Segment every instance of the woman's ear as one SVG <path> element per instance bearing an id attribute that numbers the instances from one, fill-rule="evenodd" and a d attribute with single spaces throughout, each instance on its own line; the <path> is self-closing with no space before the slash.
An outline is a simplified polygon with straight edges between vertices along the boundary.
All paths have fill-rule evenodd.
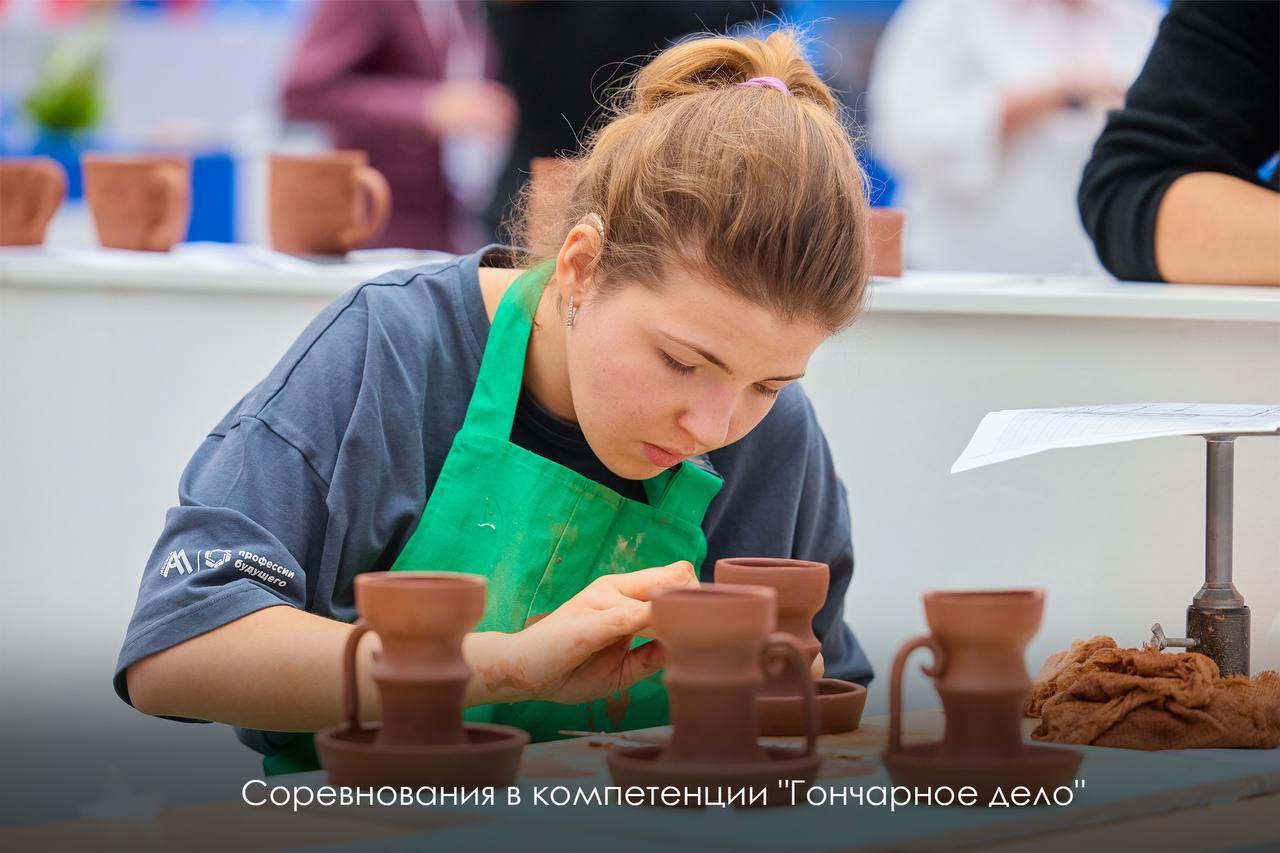
<path id="1" fill-rule="evenodd" d="M 577 305 L 581 305 L 590 292 L 591 277 L 597 260 L 603 247 L 601 236 L 592 225 L 584 220 L 570 230 L 556 259 L 555 282 L 561 301 L 566 302 L 571 296 Z"/>

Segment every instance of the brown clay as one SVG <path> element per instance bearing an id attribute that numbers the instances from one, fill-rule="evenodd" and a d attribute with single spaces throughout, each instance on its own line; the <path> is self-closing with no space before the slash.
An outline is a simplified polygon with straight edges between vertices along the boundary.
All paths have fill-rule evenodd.
<path id="1" fill-rule="evenodd" d="M 316 734 L 316 745 L 321 762 L 333 784 L 356 786 L 415 785 L 467 787 L 512 784 L 529 735 L 520 728 L 462 722 L 463 695 L 472 672 L 462 656 L 462 639 L 482 619 L 487 581 L 482 577 L 455 573 L 401 572 L 364 574 L 356 578 L 356 603 L 361 616 L 346 645 L 344 677 L 344 723 Z M 355 654 L 361 636 L 372 629 L 382 641 L 371 672 L 381 698 L 382 724 L 365 728 L 359 723 Z"/>
<path id="2" fill-rule="evenodd" d="M 1024 661 L 1025 647 L 1038 630 L 1043 610 L 1043 590 L 1011 590 L 1007 591 L 931 592 L 924 596 L 926 618 L 932 634 L 913 638 L 901 647 L 894 661 L 891 677 L 891 740 L 883 761 L 895 784 L 922 787 L 972 785 L 983 796 L 990 796 L 996 787 L 1026 786 L 1036 792 L 1041 786 L 1050 791 L 1062 784 L 1069 787 L 1082 756 L 1078 751 L 1025 744 L 1020 733 L 1023 710 L 1031 685 Z M 904 749 L 901 744 L 901 688 L 904 665 L 912 650 L 927 646 L 934 655 L 934 664 L 923 671 L 933 678 L 946 715 L 943 741 Z"/>
<path id="3" fill-rule="evenodd" d="M 47 227 L 64 199 L 66 188 L 66 177 L 62 168 L 55 160 L 46 157 L 0 158 L 0 246 L 34 246 L 43 244 Z"/>
<path id="4" fill-rule="evenodd" d="M 664 682 L 668 691 L 673 732 L 668 745 L 614 750 L 606 758 L 614 782 L 622 786 L 741 787 L 768 789 L 770 806 L 790 800 L 778 786 L 778 779 L 799 779 L 811 784 L 821 761 L 814 749 L 816 738 L 816 712 L 812 700 L 812 683 L 797 643 L 788 634 L 772 633 L 775 623 L 775 594 L 767 587 L 720 584 L 709 584 L 697 589 L 668 590 L 653 597 L 652 632 L 665 647 L 668 662 Z M 761 665 L 762 653 L 765 667 L 778 678 L 785 671 L 805 697 L 810 722 L 804 751 L 760 747 L 755 696 L 764 678 Z"/>
<path id="5" fill-rule="evenodd" d="M 891 208 L 871 208 L 869 235 L 871 250 L 871 272 L 872 276 L 897 277 L 902 275 L 904 267 L 903 235 L 905 223 L 905 214 L 902 210 Z"/>
<path id="6" fill-rule="evenodd" d="M 346 150 L 314 155 L 273 155 L 270 160 L 269 220 L 272 245 L 277 251 L 302 254 L 341 255 L 365 243 L 383 227 L 390 212 L 391 190 L 385 178 L 369 165 L 364 151 Z"/>
<path id="7" fill-rule="evenodd" d="M 94 222 L 100 245 L 109 248 L 166 252 L 183 239 L 189 222 L 191 206 L 189 158 L 182 156 L 144 156 L 87 154 L 82 157 L 86 200 Z"/>
<path id="8" fill-rule="evenodd" d="M 798 642 L 807 666 L 811 666 L 822 646 L 812 629 L 813 618 L 825 601 L 829 585 L 829 567 L 825 563 L 779 558 L 729 558 L 716 561 L 715 581 L 738 584 L 756 584 L 773 588 L 776 594 L 778 630 L 789 634 Z M 835 679 L 821 678 L 815 685 L 821 734 L 828 734 L 852 731 L 858 727 L 867 696 L 866 689 L 860 685 Z M 781 682 L 767 681 L 762 688 L 757 703 L 761 735 L 803 735 L 805 723 L 802 698 L 791 686 Z"/>
<path id="9" fill-rule="evenodd" d="M 1033 740 L 1147 750 L 1209 748 L 1242 748 L 1273 749 L 1280 746 L 1280 672 L 1263 672 L 1252 678 L 1240 675 L 1223 677 L 1214 659 L 1197 652 L 1166 653 L 1155 649 L 1120 648 L 1110 636 L 1096 636 L 1091 639 L 1073 642 L 1070 649 L 1050 655 L 1035 679 L 1026 710 L 1027 716 L 1041 718 L 1041 724 L 1030 734 Z"/>

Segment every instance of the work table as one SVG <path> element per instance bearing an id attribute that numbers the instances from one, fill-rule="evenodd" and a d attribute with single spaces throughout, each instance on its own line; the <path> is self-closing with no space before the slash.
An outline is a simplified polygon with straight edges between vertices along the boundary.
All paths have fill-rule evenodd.
<path id="1" fill-rule="evenodd" d="M 7 849 L 97 849 L 162 850 L 187 845 L 195 834 L 208 849 L 273 849 L 279 846 L 358 850 L 376 843 L 382 849 L 531 849 L 535 850 L 632 849 L 779 850 L 802 844 L 805 850 L 888 849 L 952 849 L 970 846 L 1011 851 L 1074 851 L 1086 849 L 1164 849 L 1188 851 L 1265 847 L 1280 842 L 1280 751 L 1207 751 L 1215 757 L 1192 758 L 1191 752 L 1155 753 L 1089 748 L 1078 775 L 1087 785 L 1074 791 L 1072 805 L 1060 807 L 989 808 L 883 807 L 841 804 L 740 811 L 715 807 L 698 811 L 617 805 L 557 807 L 533 802 L 533 788 L 543 788 L 545 798 L 553 787 L 601 789 L 611 784 L 604 761 L 605 748 L 580 738 L 527 746 L 520 772 L 521 804 L 506 807 L 506 791 L 497 792 L 496 805 L 368 806 L 291 808 L 249 807 L 238 800 L 239 785 L 215 802 L 164 811 L 149 819 L 107 821 L 79 820 L 33 826 L 0 833 L 0 841 Z M 878 760 L 889 736 L 887 718 L 868 718 L 856 732 L 822 737 L 818 745 L 824 761 L 817 784 L 830 790 L 891 785 Z M 942 715 L 935 709 L 906 714 L 903 721 L 905 743 L 934 740 L 941 735 Z M 327 784 L 323 772 L 274 777 L 251 789 L 262 800 L 271 785 L 319 787 Z M 635 735 L 662 738 L 661 729 Z"/>

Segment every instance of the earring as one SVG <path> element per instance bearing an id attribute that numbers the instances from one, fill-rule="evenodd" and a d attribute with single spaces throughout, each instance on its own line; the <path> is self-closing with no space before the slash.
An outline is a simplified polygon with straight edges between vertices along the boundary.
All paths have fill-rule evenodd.
<path id="1" fill-rule="evenodd" d="M 602 241 L 605 239 L 605 225 L 601 216 L 596 213 L 593 212 L 586 214 L 584 218 L 590 219 L 592 224 Z"/>
<path id="2" fill-rule="evenodd" d="M 573 324 L 576 310 L 573 297 L 569 296 L 565 325 L 570 328 Z"/>

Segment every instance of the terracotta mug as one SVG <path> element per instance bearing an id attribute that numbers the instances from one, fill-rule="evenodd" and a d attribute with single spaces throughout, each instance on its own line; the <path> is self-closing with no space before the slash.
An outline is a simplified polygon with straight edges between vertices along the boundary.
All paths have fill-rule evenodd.
<path id="1" fill-rule="evenodd" d="M 65 172 L 58 162 L 48 157 L 0 158 L 0 246 L 31 246 L 43 244 L 47 227 L 64 199 L 67 185 Z"/>
<path id="2" fill-rule="evenodd" d="M 176 156 L 85 154 L 82 159 L 86 200 L 92 216 L 100 245 L 105 248 L 167 252 L 185 236 L 190 217 L 191 203 L 189 157 Z"/>
<path id="3" fill-rule="evenodd" d="M 382 572 L 358 575 L 355 580 L 356 605 L 361 616 L 348 639 L 344 654 L 344 716 L 349 732 L 361 729 L 355 655 L 360 638 L 372 629 L 382 641 L 371 672 L 381 699 L 381 725 L 374 739 L 376 744 L 388 746 L 466 744 L 462 713 L 465 690 L 472 672 L 462 655 L 462 640 L 483 618 L 487 581 L 482 576 L 445 572 Z"/>
<path id="4" fill-rule="evenodd" d="M 918 648 L 929 648 L 933 655 L 933 664 L 923 670 L 932 679 L 945 709 L 945 733 L 935 757 L 946 760 L 1017 758 L 1024 751 L 1020 720 L 1032 684 L 1024 662 L 1025 647 L 1039 629 L 1044 603 L 1044 590 L 1020 590 L 957 592 L 935 591 L 924 594 L 925 614 L 931 633 L 908 640 L 897 652 L 891 673 L 889 754 L 901 752 L 901 698 L 903 670 L 909 655 Z"/>
<path id="5" fill-rule="evenodd" d="M 663 681 L 668 691 L 673 737 L 658 759 L 663 764 L 725 765 L 769 762 L 770 754 L 758 744 L 758 718 L 755 695 L 767 673 L 773 680 L 790 680 L 789 690 L 804 697 L 806 722 L 806 756 L 814 752 L 818 724 L 813 685 L 803 651 L 791 636 L 775 631 L 775 593 L 767 587 L 716 583 L 693 589 L 678 589 L 661 592 L 653 600 L 653 632 L 663 645 L 668 659 Z"/>
<path id="6" fill-rule="evenodd" d="M 904 236 L 905 214 L 902 210 L 893 208 L 871 208 L 869 224 L 869 238 L 871 257 L 871 272 L 872 276 L 895 277 L 901 276 L 904 270 Z"/>
<path id="7" fill-rule="evenodd" d="M 342 255 L 366 242 L 383 227 L 390 213 L 392 193 L 386 179 L 378 171 L 367 165 L 367 155 L 364 151 L 347 150 L 315 155 L 272 155 L 270 163 L 269 214 L 271 243 L 276 250 L 289 253 Z"/>
<path id="8" fill-rule="evenodd" d="M 825 602 L 829 583 L 829 567 L 825 564 L 811 561 L 777 558 L 742 558 L 721 558 L 716 563 L 714 576 L 717 583 L 760 585 L 774 589 L 777 601 L 776 607 L 777 629 L 792 636 L 798 643 L 807 667 L 811 667 L 822 646 L 812 629 L 812 618 Z M 770 681 L 765 684 L 762 693 L 766 695 L 790 695 L 790 686 Z"/>

